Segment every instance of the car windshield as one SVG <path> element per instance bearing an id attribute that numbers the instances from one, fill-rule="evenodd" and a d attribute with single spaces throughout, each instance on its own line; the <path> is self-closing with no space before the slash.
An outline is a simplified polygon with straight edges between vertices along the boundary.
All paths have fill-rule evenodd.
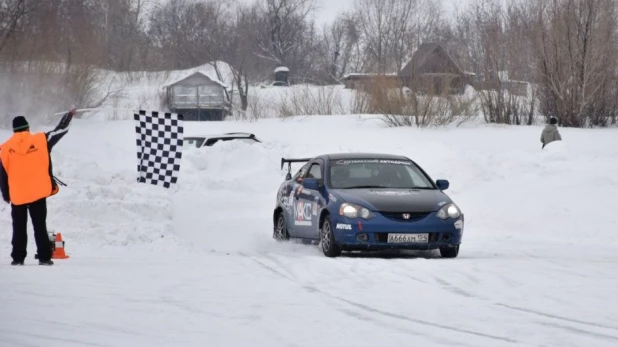
<path id="1" fill-rule="evenodd" d="M 252 144 L 258 142 L 260 142 L 256 139 L 247 137 L 218 137 L 216 138 L 210 138 L 206 141 L 205 146 L 212 146 L 218 142 L 223 141 L 223 142 L 232 141 L 238 141 Z"/>
<path id="2" fill-rule="evenodd" d="M 332 162 L 329 170 L 331 187 L 337 189 L 369 188 L 412 189 L 436 189 L 431 181 L 413 162 L 404 160 L 364 159 L 351 159 L 349 160 L 336 160 Z"/>
<path id="3" fill-rule="evenodd" d="M 188 145 L 197 147 L 201 147 L 205 139 L 204 138 L 192 137 L 188 137 L 184 139 L 184 143 L 185 143 Z"/>

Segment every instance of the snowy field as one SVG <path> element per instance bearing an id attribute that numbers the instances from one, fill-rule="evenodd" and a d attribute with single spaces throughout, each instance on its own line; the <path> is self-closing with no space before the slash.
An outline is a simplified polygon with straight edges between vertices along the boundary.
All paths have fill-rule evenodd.
<path id="1" fill-rule="evenodd" d="M 56 261 L 56 267 L 39 267 L 33 258 L 35 251 L 31 228 L 28 260 L 25 267 L 9 267 L 11 230 L 9 205 L 0 206 L 0 347 L 144 346 L 355 346 L 618 346 L 618 300 L 614 300 L 618 282 L 618 217 L 615 200 L 618 193 L 618 129 L 560 129 L 565 142 L 540 149 L 540 127 L 468 126 L 436 130 L 386 129 L 375 118 L 352 116 L 281 119 L 271 119 L 248 123 L 226 122 L 187 125 L 187 134 L 250 131 L 265 142 L 254 145 L 232 143 L 185 152 L 179 186 L 171 190 L 136 184 L 135 130 L 132 121 L 75 120 L 69 133 L 53 151 L 55 175 L 69 185 L 49 201 L 48 228 L 63 234 L 70 259 Z M 276 190 L 286 174 L 280 170 L 280 157 L 303 157 L 345 151 L 383 152 L 407 155 L 425 168 L 434 179 L 445 178 L 452 182 L 448 193 L 466 213 L 466 230 L 458 259 L 444 259 L 434 252 L 325 258 L 317 247 L 275 242 L 271 237 Z M 0 138 L 5 139 L 11 134 L 2 130 Z"/>

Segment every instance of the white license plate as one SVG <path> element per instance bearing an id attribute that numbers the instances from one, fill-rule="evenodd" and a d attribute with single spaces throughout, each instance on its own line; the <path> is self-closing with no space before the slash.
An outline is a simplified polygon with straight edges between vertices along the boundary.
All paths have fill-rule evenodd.
<path id="1" fill-rule="evenodd" d="M 390 243 L 428 243 L 428 234 L 426 233 L 424 234 L 388 234 L 388 238 L 387 242 Z"/>

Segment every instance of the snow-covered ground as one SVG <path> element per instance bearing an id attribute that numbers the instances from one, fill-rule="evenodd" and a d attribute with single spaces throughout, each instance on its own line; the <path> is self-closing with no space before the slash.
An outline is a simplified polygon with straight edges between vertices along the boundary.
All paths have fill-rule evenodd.
<path id="1" fill-rule="evenodd" d="M 264 144 L 229 143 L 185 153 L 178 187 L 170 190 L 136 183 L 135 130 L 132 121 L 75 120 L 70 131 L 52 153 L 57 176 L 69 185 L 49 201 L 48 228 L 62 233 L 70 259 L 56 261 L 55 267 L 39 267 L 33 258 L 35 251 L 31 228 L 27 266 L 10 267 L 10 207 L 0 205 L 0 346 L 356 346 L 618 346 L 618 302 L 614 297 L 618 283 L 617 208 L 618 184 L 618 129 L 560 129 L 565 142 L 540 149 L 540 127 L 474 126 L 428 130 L 406 128 L 386 129 L 374 117 L 346 116 L 316 116 L 284 120 L 268 119 L 250 123 L 228 122 L 187 124 L 187 133 L 254 132 Z M 433 252 L 418 252 L 397 256 L 349 256 L 327 259 L 316 246 L 279 244 L 272 240 L 272 213 L 277 188 L 286 173 L 280 170 L 280 158 L 343 151 L 368 151 L 407 154 L 425 168 L 434 179 L 445 178 L 451 181 L 450 195 L 466 213 L 466 227 L 461 252 L 457 259 L 443 259 Z M 0 140 L 11 135 L 3 130 Z"/>

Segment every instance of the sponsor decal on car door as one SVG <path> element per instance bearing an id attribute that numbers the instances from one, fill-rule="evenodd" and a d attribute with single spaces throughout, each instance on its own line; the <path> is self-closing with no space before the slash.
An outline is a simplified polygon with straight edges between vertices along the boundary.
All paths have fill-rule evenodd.
<path id="1" fill-rule="evenodd" d="M 312 226 L 312 204 L 301 198 L 296 201 L 295 208 L 294 212 L 295 212 L 294 224 L 298 226 Z"/>
<path id="2" fill-rule="evenodd" d="M 301 237 L 314 239 L 318 236 L 319 202 L 319 191 L 303 187 L 299 190 L 299 194 L 297 202 L 300 204 L 296 206 L 296 217 L 295 222 L 298 229 L 302 235 Z M 310 164 L 309 170 L 306 175 L 306 178 L 321 179 L 322 175 L 320 164 L 315 162 Z"/>

